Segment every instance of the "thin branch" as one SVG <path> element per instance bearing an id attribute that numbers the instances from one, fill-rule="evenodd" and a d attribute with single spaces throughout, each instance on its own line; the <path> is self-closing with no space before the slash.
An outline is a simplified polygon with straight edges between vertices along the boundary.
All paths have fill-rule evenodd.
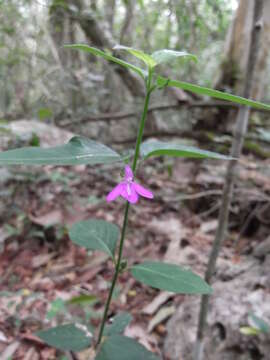
<path id="1" fill-rule="evenodd" d="M 228 163 L 226 178 L 223 190 L 222 202 L 219 214 L 219 222 L 215 238 L 209 259 L 205 277 L 206 282 L 211 283 L 216 267 L 216 262 L 224 239 L 227 231 L 230 206 L 232 198 L 234 184 L 237 167 L 237 160 L 233 160 Z M 243 92 L 244 97 L 250 97 L 251 87 L 254 76 L 255 67 L 260 44 L 260 38 L 262 26 L 260 25 L 263 12 L 263 0 L 254 0 L 254 10 L 252 31 L 251 38 L 251 43 L 249 49 L 248 62 L 244 87 Z M 237 116 L 235 132 L 231 153 L 233 158 L 239 158 L 241 154 L 244 140 L 246 134 L 250 112 L 249 107 L 240 107 Z M 197 340 L 194 355 L 194 360 L 203 360 L 204 356 L 203 348 L 203 344 L 207 315 L 208 311 L 209 295 L 202 295 L 199 318 L 199 322 L 197 332 Z"/>
<path id="2" fill-rule="evenodd" d="M 231 109 L 229 108 L 239 109 L 240 105 L 228 102 L 222 101 L 202 101 L 186 102 L 182 101 L 184 102 L 179 102 L 172 104 L 157 105 L 148 108 L 148 114 L 156 111 L 164 111 L 182 108 L 185 107 L 189 109 L 196 108 L 226 108 Z M 120 121 L 125 120 L 132 117 L 137 117 L 140 115 L 135 111 L 131 111 L 112 113 L 101 114 L 91 115 L 80 119 L 76 121 L 72 120 L 62 121 L 59 126 L 66 126 L 73 125 L 79 123 L 81 124 L 91 122 L 108 121 L 108 122 L 116 120 Z M 260 112 L 265 113 L 269 111 L 262 109 L 252 109 L 252 111 Z"/>

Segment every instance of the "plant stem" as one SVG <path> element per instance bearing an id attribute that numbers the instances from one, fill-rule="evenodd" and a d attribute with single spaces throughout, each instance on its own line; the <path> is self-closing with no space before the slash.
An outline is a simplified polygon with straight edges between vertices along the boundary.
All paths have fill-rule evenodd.
<path id="1" fill-rule="evenodd" d="M 121 265 L 123 247 L 124 243 L 126 229 L 127 225 L 128 217 L 129 206 L 129 202 L 126 203 L 126 204 L 123 223 L 120 242 L 118 257 L 113 278 L 108 297 L 106 303 L 102 321 L 100 329 L 98 338 L 97 345 L 99 345 L 102 339 L 104 329 L 107 318 L 108 313 L 114 290 L 118 277 Z"/>
<path id="2" fill-rule="evenodd" d="M 205 277 L 206 282 L 211 283 L 216 267 L 216 263 L 220 250 L 222 244 L 226 234 L 229 215 L 229 211 L 231 202 L 235 178 L 237 161 L 233 159 L 228 165 L 225 182 L 223 190 L 222 203 L 219 214 L 219 218 L 218 227 L 206 270 Z M 251 94 L 252 83 L 254 76 L 256 62 L 259 49 L 261 30 L 261 26 L 259 25 L 263 12 L 263 0 L 254 0 L 254 7 L 253 22 L 247 69 L 246 78 L 243 91 L 243 96 L 249 98 Z M 250 111 L 249 107 L 241 107 L 238 112 L 236 121 L 236 125 L 231 154 L 235 158 L 240 158 L 243 143 L 247 129 Z M 209 295 L 203 295 L 201 301 L 196 343 L 194 349 L 194 360 L 203 360 L 204 356 L 203 348 L 204 332 L 205 332 L 209 300 Z"/>
<path id="3" fill-rule="evenodd" d="M 101 342 L 102 338 L 107 318 L 113 294 L 117 281 L 121 267 L 123 248 L 125 237 L 128 219 L 129 208 L 130 206 L 129 202 L 127 202 L 125 208 L 124 216 L 121 234 L 117 263 L 116 264 L 112 282 L 109 293 L 106 303 L 101 324 L 97 342 L 97 347 Z M 149 68 L 149 75 L 146 84 L 146 94 L 144 103 L 144 107 L 142 115 L 140 122 L 136 144 L 134 157 L 132 167 L 133 172 L 135 174 L 137 162 L 139 155 L 140 147 L 142 140 L 145 123 L 147 116 L 149 101 L 152 90 L 151 88 L 152 76 L 152 72 Z"/>
<path id="4" fill-rule="evenodd" d="M 140 147 L 142 140 L 145 123 L 147 116 L 148 108 L 151 92 L 152 71 L 149 68 L 149 74 L 146 86 L 146 95 L 144 105 L 144 107 L 140 123 L 139 131 L 138 132 L 136 144 L 134 157 L 132 167 L 132 169 L 135 176 L 137 162 L 139 155 Z"/>

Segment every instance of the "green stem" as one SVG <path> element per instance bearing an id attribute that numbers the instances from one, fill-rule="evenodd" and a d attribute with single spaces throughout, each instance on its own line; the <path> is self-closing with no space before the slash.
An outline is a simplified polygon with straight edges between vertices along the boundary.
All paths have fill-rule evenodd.
<path id="1" fill-rule="evenodd" d="M 129 206 L 129 202 L 126 203 L 126 204 L 123 223 L 120 242 L 118 257 L 118 261 L 117 261 L 113 278 L 108 297 L 106 303 L 102 321 L 100 329 L 98 338 L 97 345 L 99 345 L 102 339 L 104 329 L 107 318 L 110 305 L 115 286 L 117 281 L 121 265 L 123 247 L 124 243 L 126 229 L 127 225 L 128 217 Z"/>
<path id="2" fill-rule="evenodd" d="M 121 268 L 122 255 L 128 219 L 128 214 L 130 205 L 128 201 L 126 204 L 122 229 L 118 254 L 118 258 L 116 264 L 112 282 L 109 293 L 106 303 L 101 324 L 97 342 L 97 347 L 101 342 L 102 338 L 107 318 L 113 294 Z M 146 85 L 146 95 L 144 103 L 144 107 L 140 123 L 136 144 L 134 157 L 132 167 L 133 172 L 135 174 L 137 162 L 139 156 L 140 146 L 142 141 L 144 128 L 147 115 L 149 101 L 152 90 L 151 86 L 152 78 L 152 71 L 153 70 L 149 69 L 149 74 Z"/>
<path id="3" fill-rule="evenodd" d="M 140 123 L 139 131 L 138 132 L 136 144 L 134 157 L 132 167 L 132 169 L 135 176 L 137 161 L 139 156 L 140 146 L 142 141 L 144 128 L 145 127 L 145 123 L 147 116 L 148 108 L 150 97 L 152 90 L 151 91 L 152 72 L 150 68 L 149 70 L 149 74 L 146 86 L 147 90 L 144 105 L 144 107 Z"/>

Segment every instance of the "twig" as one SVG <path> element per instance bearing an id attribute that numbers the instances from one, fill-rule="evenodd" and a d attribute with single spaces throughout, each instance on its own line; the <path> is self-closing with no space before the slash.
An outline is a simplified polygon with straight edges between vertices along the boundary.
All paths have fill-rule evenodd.
<path id="1" fill-rule="evenodd" d="M 148 114 L 156 111 L 164 111 L 182 108 L 182 107 L 191 108 L 219 108 L 217 107 L 226 108 L 234 108 L 239 109 L 240 105 L 224 101 L 195 101 L 191 102 L 184 101 L 171 104 L 157 105 L 148 108 Z M 76 121 L 72 120 L 63 121 L 58 125 L 62 127 L 72 125 L 79 123 L 81 124 L 89 122 L 109 121 L 119 120 L 117 121 L 126 120 L 132 117 L 137 117 L 140 115 L 135 111 L 131 111 L 112 113 L 100 114 L 92 115 L 80 119 Z M 263 109 L 254 109 L 251 111 L 264 112 L 268 112 Z"/>
<path id="2" fill-rule="evenodd" d="M 232 197 L 237 162 L 234 160 L 229 162 L 223 191 L 222 204 L 219 214 L 219 223 L 205 275 L 205 280 L 210 284 L 215 271 L 217 258 L 219 254 L 221 246 L 226 234 L 229 214 L 229 210 Z M 251 92 L 251 88 L 260 42 L 261 26 L 258 26 L 262 17 L 263 7 L 263 0 L 254 0 L 254 10 L 252 31 L 251 38 L 251 42 L 249 50 L 247 70 L 243 93 L 244 97 L 249 97 Z M 246 107 L 240 107 L 237 117 L 236 124 L 236 129 L 231 151 L 232 157 L 237 158 L 241 155 L 243 143 L 247 128 L 250 113 L 250 109 Z M 197 333 L 197 340 L 194 355 L 194 360 L 203 360 L 203 341 L 208 309 L 209 297 L 207 294 L 202 296 L 199 318 L 199 321 Z"/>
<path id="3" fill-rule="evenodd" d="M 170 202 L 174 202 L 188 200 L 192 200 L 197 199 L 203 197 L 211 196 L 216 195 L 221 195 L 221 190 L 209 190 L 207 191 L 203 191 L 193 194 L 188 194 L 184 195 L 176 196 L 175 197 L 166 199 L 167 200 Z"/>

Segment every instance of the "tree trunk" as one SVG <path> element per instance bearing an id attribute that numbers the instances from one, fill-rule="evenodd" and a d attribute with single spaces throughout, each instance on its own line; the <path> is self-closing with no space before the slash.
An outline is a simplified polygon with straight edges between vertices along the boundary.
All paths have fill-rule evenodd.
<path id="1" fill-rule="evenodd" d="M 231 160 L 228 165 L 223 190 L 222 202 L 219 213 L 219 219 L 218 226 L 209 259 L 205 276 L 206 282 L 211 283 L 216 267 L 216 263 L 221 247 L 226 235 L 229 216 L 229 212 L 233 191 L 235 176 L 237 172 L 237 160 Z M 251 97 L 251 93 L 253 88 L 254 77 L 258 62 L 258 54 L 260 53 L 261 43 L 262 24 L 259 24 L 263 18 L 264 0 L 251 0 L 252 10 L 252 15 L 249 40 L 249 45 L 247 51 L 247 61 L 245 65 L 246 69 L 242 87 L 240 94 L 247 98 Z M 236 120 L 236 125 L 234 133 L 234 137 L 231 150 L 231 156 L 235 159 L 239 159 L 241 155 L 243 143 L 246 134 L 250 112 L 250 108 L 244 106 L 239 109 Z M 201 303 L 197 333 L 197 340 L 194 355 L 194 360 L 203 360 L 204 356 L 203 349 L 205 332 L 209 302 L 209 295 L 203 295 L 201 299 Z"/>
<path id="2" fill-rule="evenodd" d="M 116 6 L 116 0 L 107 0 L 107 2 L 105 8 L 105 16 L 109 26 L 109 29 L 112 35 L 114 34 L 114 21 Z"/>
<path id="3" fill-rule="evenodd" d="M 248 51 L 250 43 L 253 14 L 253 0 L 239 0 L 239 5 L 234 18 L 227 35 L 224 52 L 224 59 L 220 69 L 220 71 L 215 81 L 214 87 L 220 89 L 231 89 L 233 93 L 241 93 L 242 91 L 248 60 Z M 256 64 L 254 80 L 250 94 L 254 100 L 261 100 L 267 83 L 267 77 L 265 76 L 267 68 L 267 61 L 270 50 L 270 1 L 266 1 L 264 5 L 262 39 L 261 46 L 259 51 L 257 64 Z"/>
<path id="4" fill-rule="evenodd" d="M 125 6 L 125 17 L 123 25 L 121 30 L 120 37 L 120 44 L 122 44 L 132 46 L 133 39 L 132 38 L 132 33 L 134 18 L 134 14 L 136 2 L 133 0 L 127 0 Z"/>

